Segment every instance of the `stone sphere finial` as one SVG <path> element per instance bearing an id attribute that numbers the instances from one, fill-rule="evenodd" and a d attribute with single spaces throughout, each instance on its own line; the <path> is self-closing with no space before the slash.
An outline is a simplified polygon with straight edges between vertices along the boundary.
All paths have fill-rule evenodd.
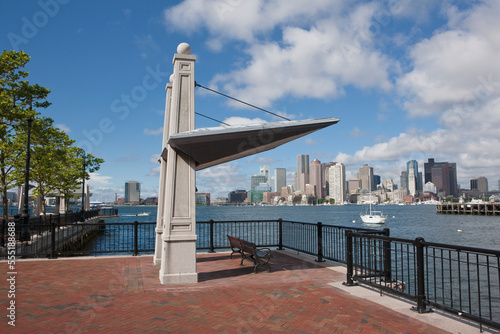
<path id="1" fill-rule="evenodd" d="M 173 83 L 174 78 L 174 74 L 170 74 L 172 75 L 169 77 L 169 82 L 172 83 Z"/>
<path id="2" fill-rule="evenodd" d="M 191 52 L 191 48 L 189 44 L 185 43 L 182 43 L 178 45 L 177 49 L 177 53 L 180 54 L 184 54 L 189 55 Z"/>

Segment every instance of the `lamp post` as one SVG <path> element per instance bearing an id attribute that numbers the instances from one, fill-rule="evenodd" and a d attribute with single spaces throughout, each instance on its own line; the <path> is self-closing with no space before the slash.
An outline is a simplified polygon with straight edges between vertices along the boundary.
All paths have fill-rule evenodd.
<path id="1" fill-rule="evenodd" d="M 24 198 L 23 213 L 21 216 L 21 220 L 22 224 L 21 228 L 21 232 L 19 237 L 19 241 L 30 241 L 31 237 L 29 226 L 29 217 L 30 219 L 29 210 L 29 181 L 30 159 L 30 144 L 31 128 L 33 119 L 30 117 L 28 120 L 27 145 L 26 160 L 25 179 Z M 30 102 L 30 111 L 32 110 L 32 106 Z"/>
<path id="2" fill-rule="evenodd" d="M 79 151 L 82 156 L 83 160 L 83 165 L 82 184 L 82 189 L 81 204 L 81 208 L 82 222 L 86 221 L 85 220 L 85 183 L 86 171 L 86 167 L 85 152 L 83 149 L 79 149 L 81 150 Z"/>

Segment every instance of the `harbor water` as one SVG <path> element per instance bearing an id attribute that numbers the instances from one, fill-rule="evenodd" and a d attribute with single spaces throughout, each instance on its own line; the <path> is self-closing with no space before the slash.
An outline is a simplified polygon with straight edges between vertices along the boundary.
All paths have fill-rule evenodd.
<path id="1" fill-rule="evenodd" d="M 349 227 L 358 227 L 379 229 L 390 228 L 390 236 L 414 240 L 418 237 L 422 237 L 427 241 L 454 245 L 476 247 L 496 250 L 500 249 L 500 217 L 494 216 L 450 215 L 437 214 L 435 205 L 391 205 L 375 206 L 374 209 L 383 211 L 388 216 L 387 223 L 380 225 L 367 225 L 361 222 L 359 215 L 367 210 L 368 206 L 356 205 L 345 205 L 343 206 L 204 206 L 197 207 L 197 221 L 255 220 L 274 220 L 279 219 L 312 223 L 320 222 L 324 224 Z M 139 221 L 137 222 L 155 222 L 157 211 L 156 206 L 118 206 L 119 218 L 107 220 L 107 222 L 120 223 Z M 137 215 L 142 212 L 148 213 L 148 216 Z M 154 239 L 154 228 L 151 233 Z"/>

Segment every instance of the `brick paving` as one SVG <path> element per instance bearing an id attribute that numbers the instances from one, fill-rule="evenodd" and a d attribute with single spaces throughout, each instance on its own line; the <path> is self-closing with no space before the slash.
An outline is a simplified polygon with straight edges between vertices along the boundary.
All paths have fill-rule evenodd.
<path id="1" fill-rule="evenodd" d="M 97 332 L 120 333 L 261 333 L 275 332 L 294 333 L 447 333 L 442 330 L 361 298 L 354 297 L 328 284 L 344 281 L 345 275 L 308 261 L 303 261 L 275 250 L 271 272 L 263 271 L 253 274 L 253 267 L 249 261 L 243 266 L 239 265 L 240 259 L 235 255 L 231 260 L 228 253 L 198 254 L 199 283 L 183 285 L 161 285 L 158 278 L 159 266 L 153 266 L 152 256 L 141 256 L 81 258 L 47 260 L 24 260 L 16 262 L 16 327 L 8 326 L 6 315 L 7 286 L 4 279 L 0 287 L 0 303 L 4 314 L 0 318 L 0 333 L 92 333 Z M 6 262 L 0 262 L 3 273 L 8 272 Z"/>

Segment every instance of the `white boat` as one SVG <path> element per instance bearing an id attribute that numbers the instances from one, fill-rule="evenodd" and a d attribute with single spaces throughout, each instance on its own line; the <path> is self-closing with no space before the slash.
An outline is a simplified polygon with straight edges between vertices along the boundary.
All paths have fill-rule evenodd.
<path id="1" fill-rule="evenodd" d="M 142 213 L 138 213 L 137 216 L 149 216 L 150 214 L 150 212 L 140 212 Z"/>
<path id="2" fill-rule="evenodd" d="M 387 219 L 387 215 L 383 215 L 382 211 L 376 211 L 372 210 L 372 206 L 371 193 L 370 191 L 369 212 L 368 214 L 360 214 L 361 220 L 362 218 L 363 223 L 368 224 L 383 224 L 385 223 Z"/>
<path id="3" fill-rule="evenodd" d="M 363 223 L 368 224 L 383 224 L 385 223 L 387 219 L 387 215 L 382 215 L 384 214 L 380 211 L 375 211 L 371 210 L 371 203 L 370 206 L 370 210 L 369 214 L 360 214 L 361 220 L 362 218 Z"/>

